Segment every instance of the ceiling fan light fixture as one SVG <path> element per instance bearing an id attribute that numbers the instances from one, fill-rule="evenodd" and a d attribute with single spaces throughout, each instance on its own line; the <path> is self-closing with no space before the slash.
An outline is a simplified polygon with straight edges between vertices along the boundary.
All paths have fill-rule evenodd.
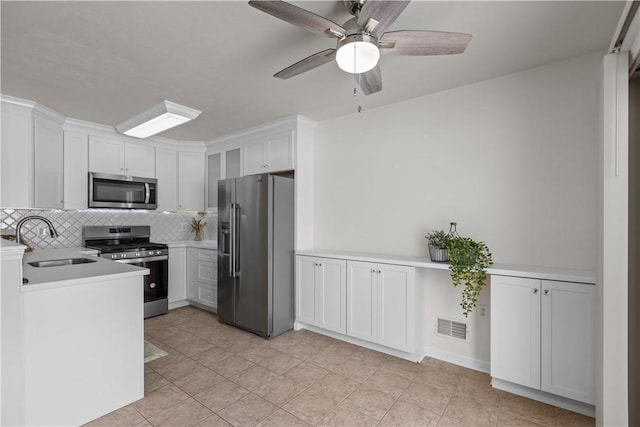
<path id="1" fill-rule="evenodd" d="M 130 136 L 140 138 L 146 138 L 192 120 L 196 118 L 201 112 L 191 108 L 165 100 L 161 103 L 114 127 L 118 132 Z"/>
<path id="2" fill-rule="evenodd" d="M 338 42 L 338 46 L 336 54 L 336 61 L 338 65 L 343 71 L 354 74 L 359 74 L 364 73 L 374 68 L 377 64 L 380 57 L 380 52 L 375 37 L 365 34 L 354 34 L 346 37 Z"/>

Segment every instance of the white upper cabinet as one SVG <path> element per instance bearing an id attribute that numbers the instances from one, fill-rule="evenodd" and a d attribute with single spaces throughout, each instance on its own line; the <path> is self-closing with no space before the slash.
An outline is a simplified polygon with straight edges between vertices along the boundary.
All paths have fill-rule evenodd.
<path id="1" fill-rule="evenodd" d="M 245 145 L 244 160 L 244 174 L 247 175 L 278 171 L 289 170 L 294 168 L 294 142 L 293 131 L 288 131 L 251 141 Z"/>
<path id="2" fill-rule="evenodd" d="M 89 171 L 94 172 L 154 178 L 156 174 L 155 169 L 155 148 L 151 146 L 118 140 L 120 139 L 89 136 Z"/>
<path id="3" fill-rule="evenodd" d="M 234 147 L 215 152 L 211 152 L 207 154 L 207 209 L 217 209 L 218 181 L 224 179 L 242 177 L 241 168 L 241 147 Z"/>
<path id="4" fill-rule="evenodd" d="M 64 209 L 87 209 L 88 205 L 88 134 L 81 132 L 64 130 Z"/>
<path id="5" fill-rule="evenodd" d="M 158 181 L 157 194 L 157 210 L 162 211 L 176 211 L 178 203 L 177 185 L 178 181 L 177 175 L 178 161 L 178 155 L 176 151 L 162 148 L 156 148 L 156 177 Z"/>
<path id="6" fill-rule="evenodd" d="M 187 211 L 200 211 L 204 210 L 205 204 L 205 153 L 201 152 L 184 152 L 182 151 L 178 153 L 178 210 Z"/>
<path id="7" fill-rule="evenodd" d="M 35 155 L 34 159 L 35 177 L 34 187 L 35 207 L 52 208 L 62 209 L 64 204 L 63 195 L 64 191 L 63 184 L 63 130 L 61 125 L 41 117 L 35 115 L 34 120 L 34 151 Z"/>
<path id="8" fill-rule="evenodd" d="M 33 132 L 31 111 L 2 102 L 1 107 L 1 142 L 0 146 L 1 160 L 1 207 L 33 207 L 33 166 L 32 162 L 33 156 Z"/>

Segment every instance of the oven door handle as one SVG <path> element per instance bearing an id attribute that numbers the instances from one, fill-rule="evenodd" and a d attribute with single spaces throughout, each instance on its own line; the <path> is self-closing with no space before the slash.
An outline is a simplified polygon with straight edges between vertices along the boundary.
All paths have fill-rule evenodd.
<path id="1" fill-rule="evenodd" d="M 145 257 L 126 259 L 122 259 L 114 260 L 115 262 L 127 264 L 137 263 L 141 263 L 157 261 L 163 261 L 168 260 L 168 255 L 165 255 L 161 256 L 149 257 Z"/>

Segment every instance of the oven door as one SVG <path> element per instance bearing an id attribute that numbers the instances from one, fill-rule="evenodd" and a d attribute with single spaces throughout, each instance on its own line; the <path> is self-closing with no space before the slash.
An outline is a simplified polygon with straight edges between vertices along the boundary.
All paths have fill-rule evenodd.
<path id="1" fill-rule="evenodd" d="M 145 318 L 162 314 L 167 313 L 168 309 L 168 255 L 152 257 L 116 260 L 116 262 L 129 264 L 149 269 L 149 275 L 144 276 L 144 306 Z"/>

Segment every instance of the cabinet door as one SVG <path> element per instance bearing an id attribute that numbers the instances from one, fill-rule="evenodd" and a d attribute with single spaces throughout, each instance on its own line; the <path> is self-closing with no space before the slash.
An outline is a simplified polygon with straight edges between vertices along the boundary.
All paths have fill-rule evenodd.
<path id="1" fill-rule="evenodd" d="M 168 300 L 169 304 L 187 299 L 187 248 L 170 248 L 169 251 L 168 278 Z"/>
<path id="2" fill-rule="evenodd" d="M 63 131 L 60 125 L 40 117 L 35 116 L 34 119 L 34 151 L 35 155 L 34 162 L 35 181 L 34 192 L 35 198 L 34 203 L 35 207 L 44 208 L 63 208 L 63 194 L 64 190 L 63 185 Z"/>
<path id="3" fill-rule="evenodd" d="M 94 136 L 89 136 L 89 171 L 101 173 L 120 174 L 125 174 L 124 157 L 124 144 L 122 141 L 103 138 Z"/>
<path id="4" fill-rule="evenodd" d="M 316 266 L 318 262 L 316 258 L 305 256 L 297 256 L 296 259 L 296 321 L 313 325 L 317 325 L 316 304 Z"/>
<path id="5" fill-rule="evenodd" d="M 205 187 L 204 164 L 204 153 L 196 152 L 178 152 L 178 209 L 184 211 L 200 211 L 204 209 Z"/>
<path id="6" fill-rule="evenodd" d="M 266 161 L 265 168 L 268 172 L 287 170 L 293 169 L 294 157 L 293 132 L 287 132 L 285 134 L 273 137 L 269 139 L 266 149 Z"/>
<path id="7" fill-rule="evenodd" d="M 250 175 L 257 174 L 266 172 L 265 152 L 265 142 L 261 140 L 252 142 L 246 144 L 244 148 L 244 175 Z"/>
<path id="8" fill-rule="evenodd" d="M 377 333 L 377 343 L 411 353 L 415 351 L 415 269 L 411 267 L 394 265 L 378 264 L 378 280 Z"/>
<path id="9" fill-rule="evenodd" d="M 155 153 L 156 169 L 157 172 L 156 177 L 158 181 L 157 194 L 157 211 L 177 211 L 177 169 L 178 165 L 177 156 L 177 152 L 169 149 L 157 148 Z"/>
<path id="10" fill-rule="evenodd" d="M 85 133 L 70 132 L 64 131 L 64 209 L 87 209 L 88 188 L 88 139 Z"/>
<path id="11" fill-rule="evenodd" d="M 333 331 L 345 334 L 346 332 L 346 261 L 326 258 L 317 258 L 317 262 L 315 274 L 315 279 L 317 326 Z"/>
<path id="12" fill-rule="evenodd" d="M 378 268 L 377 264 L 363 262 L 347 261 L 347 335 L 374 342 L 377 338 L 377 318 L 378 294 L 377 290 L 378 276 Z"/>
<path id="13" fill-rule="evenodd" d="M 595 323 L 595 285 L 549 281 L 542 281 L 542 390 L 548 392 L 590 404 L 595 404 L 594 374 L 595 370 L 595 345 L 594 341 Z"/>
<path id="14" fill-rule="evenodd" d="M 155 148 L 147 145 L 131 143 L 125 143 L 124 147 L 125 171 L 126 175 L 139 177 L 154 178 L 156 177 L 155 161 Z"/>
<path id="15" fill-rule="evenodd" d="M 193 300 L 197 301 L 198 297 L 198 285 L 197 287 L 198 270 L 197 249 L 193 248 L 188 248 L 187 251 L 187 297 L 189 300 Z"/>
<path id="16" fill-rule="evenodd" d="M 1 108 L 1 124 L 0 128 L 1 136 L 0 152 L 1 164 L 0 172 L 1 176 L 1 189 L 0 194 L 2 207 L 33 207 L 33 165 L 31 161 L 33 157 L 33 133 L 31 113 L 23 109 L 2 103 Z"/>
<path id="17" fill-rule="evenodd" d="M 218 204 L 218 182 L 222 177 L 222 153 L 213 153 L 207 155 L 207 209 L 217 208 Z"/>
<path id="18" fill-rule="evenodd" d="M 241 168 L 241 148 L 232 148 L 234 149 L 229 149 L 224 152 L 224 173 L 223 175 L 225 179 L 234 178 L 243 176 Z"/>
<path id="19" fill-rule="evenodd" d="M 540 314 L 541 280 L 493 275 L 491 279 L 491 376 L 533 388 L 540 389 Z"/>

